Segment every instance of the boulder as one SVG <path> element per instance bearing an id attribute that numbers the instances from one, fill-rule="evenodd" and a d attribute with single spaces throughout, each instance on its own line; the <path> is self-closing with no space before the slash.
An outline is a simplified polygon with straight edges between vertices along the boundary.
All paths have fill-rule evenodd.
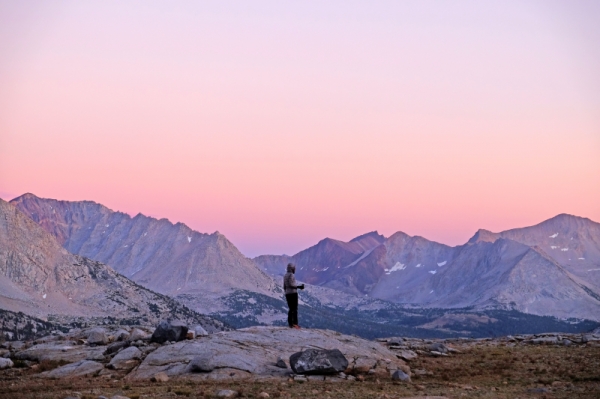
<path id="1" fill-rule="evenodd" d="M 92 347 L 77 345 L 74 342 L 64 341 L 60 343 L 55 342 L 40 344 L 16 353 L 14 357 L 20 360 L 30 360 L 39 362 L 44 360 L 55 361 L 76 362 L 82 360 L 104 360 L 104 355 L 105 347 L 100 346 Z"/>
<path id="2" fill-rule="evenodd" d="M 106 355 L 118 352 L 120 349 L 125 348 L 129 346 L 129 342 L 125 341 L 120 341 L 109 344 L 104 353 Z"/>
<path id="3" fill-rule="evenodd" d="M 91 345 L 105 345 L 108 343 L 108 339 L 105 328 L 94 328 L 89 331 L 86 338 L 87 339 L 87 343 Z"/>
<path id="4" fill-rule="evenodd" d="M 404 350 L 397 356 L 407 361 L 409 361 L 418 357 L 416 353 L 414 351 L 408 350 Z"/>
<path id="5" fill-rule="evenodd" d="M 428 350 L 431 352 L 437 352 L 442 354 L 446 354 L 448 352 L 448 348 L 442 343 L 434 343 L 428 346 Z"/>
<path id="6" fill-rule="evenodd" d="M 150 344 L 156 346 L 156 350 L 148 352 L 141 364 L 128 374 L 127 379 L 134 380 L 148 380 L 156 374 L 162 372 L 171 377 L 183 376 L 195 380 L 237 380 L 253 376 L 276 377 L 287 377 L 291 369 L 276 367 L 275 360 L 279 357 L 288 357 L 299 350 L 310 349 L 309 343 L 319 344 L 319 349 L 339 349 L 347 359 L 365 359 L 373 367 L 380 360 L 384 360 L 390 369 L 406 367 L 406 364 L 384 345 L 353 336 L 349 336 L 326 330 L 303 329 L 299 330 L 282 327 L 273 327 L 259 326 L 211 334 L 201 339 L 185 340 L 169 345 Z M 204 364 L 201 368 L 192 368 L 192 364 Z M 210 357 L 202 362 L 195 358 Z"/>
<path id="7" fill-rule="evenodd" d="M 544 337 L 540 338 L 536 338 L 531 340 L 531 343 L 539 345 L 547 345 L 558 344 L 558 342 L 559 342 L 557 337 Z"/>
<path id="8" fill-rule="evenodd" d="M 102 364 L 94 361 L 84 360 L 77 362 L 66 365 L 47 372 L 42 373 L 42 376 L 46 378 L 68 378 L 86 376 L 95 374 L 101 371 L 104 367 Z"/>
<path id="9" fill-rule="evenodd" d="M 127 339 L 130 335 L 130 333 L 126 330 L 122 329 L 118 329 L 113 335 L 114 336 L 116 341 L 123 341 Z"/>
<path id="10" fill-rule="evenodd" d="M 336 374 L 345 370 L 348 366 L 348 361 L 339 349 L 325 350 L 309 349 L 302 352 L 293 353 L 290 357 L 290 366 L 296 374 Z"/>
<path id="11" fill-rule="evenodd" d="M 151 342 L 155 342 L 163 344 L 164 342 L 169 341 L 176 342 L 184 340 L 186 337 L 188 329 L 184 324 L 178 321 L 162 321 L 158 326 L 154 332 L 151 337 Z"/>
<path id="12" fill-rule="evenodd" d="M 140 340 L 144 340 L 148 339 L 149 334 L 142 330 L 137 328 L 134 328 L 127 338 L 127 340 L 132 342 Z"/>
<path id="13" fill-rule="evenodd" d="M 86 339 L 87 339 L 87 343 L 91 345 L 106 345 L 108 342 L 108 337 L 106 334 L 106 330 L 103 328 L 97 327 L 99 328 L 93 328 L 89 331 L 88 332 Z"/>
<path id="14" fill-rule="evenodd" d="M 11 359 L 5 358 L 0 358 L 0 369 L 12 368 L 14 365 Z"/>
<path id="15" fill-rule="evenodd" d="M 131 346 L 127 348 L 116 354 L 110 362 L 108 366 L 113 369 L 120 370 L 129 370 L 137 365 L 142 356 L 142 352 L 135 346 Z"/>

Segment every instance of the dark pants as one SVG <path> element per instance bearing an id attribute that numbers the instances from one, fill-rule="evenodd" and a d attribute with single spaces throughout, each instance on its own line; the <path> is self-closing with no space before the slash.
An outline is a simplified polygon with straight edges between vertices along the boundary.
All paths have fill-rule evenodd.
<path id="1" fill-rule="evenodd" d="M 288 323 L 291 328 L 295 325 L 298 325 L 298 293 L 293 293 L 291 294 L 287 294 L 285 295 L 287 303 L 289 308 L 288 315 Z"/>

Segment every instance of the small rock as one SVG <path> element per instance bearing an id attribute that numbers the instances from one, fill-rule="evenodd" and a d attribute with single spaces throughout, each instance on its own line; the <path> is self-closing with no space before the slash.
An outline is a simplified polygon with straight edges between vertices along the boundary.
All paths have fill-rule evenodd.
<path id="1" fill-rule="evenodd" d="M 563 339 L 562 342 L 563 345 L 566 346 L 570 346 L 572 345 L 572 341 L 571 341 L 568 339 Z"/>
<path id="2" fill-rule="evenodd" d="M 112 399 L 129 399 L 131 398 L 119 395 L 115 395 L 110 398 Z"/>
<path id="3" fill-rule="evenodd" d="M 0 369 L 12 368 L 14 365 L 11 359 L 5 358 L 0 358 Z"/>
<path id="4" fill-rule="evenodd" d="M 262 392 L 257 395 L 258 398 L 268 398 L 271 396 L 266 392 Z"/>
<path id="5" fill-rule="evenodd" d="M 428 350 L 433 353 L 433 352 L 437 352 L 442 354 L 446 354 L 448 352 L 448 348 L 442 343 L 434 343 L 430 345 L 429 344 Z"/>
<path id="6" fill-rule="evenodd" d="M 403 350 L 398 356 L 397 354 L 398 357 L 403 359 L 407 361 L 409 361 L 418 357 L 418 355 L 414 352 L 410 350 Z"/>
<path id="7" fill-rule="evenodd" d="M 233 390 L 220 390 L 216 392 L 216 397 L 223 398 L 234 398 L 238 397 L 238 392 Z"/>
<path id="8" fill-rule="evenodd" d="M 397 370 L 393 373 L 392 378 L 392 380 L 398 381 L 409 382 L 411 381 L 411 379 L 409 375 L 405 373 L 401 370 Z"/>
<path id="9" fill-rule="evenodd" d="M 209 335 L 207 331 L 200 325 L 197 325 L 193 327 L 196 337 Z"/>
<path id="10" fill-rule="evenodd" d="M 302 383 L 307 381 L 307 380 L 306 376 L 302 375 L 295 375 L 294 377 L 294 381 Z"/>
<path id="11" fill-rule="evenodd" d="M 355 381 L 356 379 L 357 378 L 351 375 L 349 375 L 345 378 L 350 381 Z"/>
<path id="12" fill-rule="evenodd" d="M 288 368 L 287 364 L 286 364 L 284 359 L 280 356 L 280 358 L 279 356 L 275 365 L 277 366 L 277 367 L 286 369 Z"/>
<path id="13" fill-rule="evenodd" d="M 356 374 L 365 374 L 369 372 L 369 370 L 370 370 L 376 366 L 376 361 L 372 359 L 361 357 L 355 360 L 352 371 Z"/>
<path id="14" fill-rule="evenodd" d="M 446 353 L 444 353 L 436 351 L 430 351 L 430 354 L 437 357 L 446 356 L 450 356 Z"/>
<path id="15" fill-rule="evenodd" d="M 158 372 L 160 373 L 156 373 L 152 378 L 151 376 L 151 381 L 156 382 L 165 382 L 169 381 L 169 379 L 168 375 L 164 372 Z"/>
<path id="16" fill-rule="evenodd" d="M 191 330 L 189 330 L 186 335 L 186 339 L 191 340 L 195 339 L 196 336 L 195 331 Z"/>

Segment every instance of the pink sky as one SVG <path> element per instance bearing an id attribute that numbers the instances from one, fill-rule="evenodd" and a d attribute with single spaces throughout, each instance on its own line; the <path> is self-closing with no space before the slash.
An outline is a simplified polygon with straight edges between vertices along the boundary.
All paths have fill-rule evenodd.
<path id="1" fill-rule="evenodd" d="M 600 3 L 593 1 L 481 1 L 223 2 L 107 2 L 0 2 L 0 198 L 9 199 L 27 192 L 46 197 L 69 200 L 92 200 L 132 215 L 140 213 L 182 222 L 201 232 L 221 231 L 246 255 L 295 253 L 326 237 L 347 240 L 374 229 L 387 236 L 399 230 L 452 245 L 463 244 L 479 227 L 495 231 L 534 224 L 563 212 L 600 220 Z"/>

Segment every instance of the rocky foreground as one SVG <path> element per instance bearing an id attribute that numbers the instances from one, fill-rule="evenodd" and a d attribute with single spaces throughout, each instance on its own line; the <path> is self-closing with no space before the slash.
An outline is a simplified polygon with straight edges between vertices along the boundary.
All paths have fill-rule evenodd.
<path id="1" fill-rule="evenodd" d="M 75 329 L 65 334 L 57 332 L 32 342 L 4 342 L 0 350 L 0 397 L 23 398 L 57 398 L 76 397 L 87 399 L 103 397 L 153 398 L 183 396 L 190 397 L 357 397 L 421 397 L 434 395 L 446 397 L 583 397 L 600 398 L 600 332 L 585 334 L 552 334 L 512 336 L 496 339 L 462 339 L 428 340 L 396 337 L 371 341 L 326 330 L 294 329 L 271 327 L 258 327 L 208 334 L 200 326 L 185 333 L 186 340 L 166 333 L 159 337 L 147 328 L 99 327 L 81 330 Z M 335 353 L 343 357 L 342 368 L 311 369 L 299 354 Z"/>

